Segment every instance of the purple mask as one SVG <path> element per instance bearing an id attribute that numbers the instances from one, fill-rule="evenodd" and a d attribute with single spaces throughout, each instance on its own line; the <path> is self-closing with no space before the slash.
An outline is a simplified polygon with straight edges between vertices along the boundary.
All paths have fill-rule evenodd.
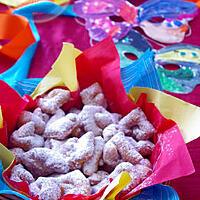
<path id="1" fill-rule="evenodd" d="M 136 7 L 125 0 L 80 0 L 75 2 L 74 8 L 74 12 L 80 17 L 85 19 L 85 23 L 86 27 L 89 32 L 90 38 L 95 40 L 100 41 L 108 36 L 112 36 L 115 42 L 121 39 L 128 34 L 128 33 L 133 27 L 140 26 L 149 37 L 157 41 L 165 43 L 174 43 L 182 41 L 186 33 L 189 28 L 188 22 L 194 18 L 197 13 L 197 8 L 196 4 L 182 0 L 161 0 L 151 0 L 147 1 L 138 7 Z M 165 20 L 161 22 L 152 23 L 152 19 L 161 17 Z M 168 37 L 170 33 L 173 33 L 173 37 L 169 38 Z M 163 37 L 156 37 L 155 34 L 159 35 L 163 35 Z"/>
<path id="2" fill-rule="evenodd" d="M 87 29 L 89 32 L 90 38 L 91 38 L 97 41 L 100 41 L 108 36 L 112 36 L 115 42 L 127 35 L 128 33 L 136 22 L 137 10 L 138 9 L 127 1 L 121 0 L 117 1 L 113 0 L 80 0 L 76 2 L 75 3 L 74 8 L 74 12 L 80 17 L 85 19 L 85 25 Z"/>

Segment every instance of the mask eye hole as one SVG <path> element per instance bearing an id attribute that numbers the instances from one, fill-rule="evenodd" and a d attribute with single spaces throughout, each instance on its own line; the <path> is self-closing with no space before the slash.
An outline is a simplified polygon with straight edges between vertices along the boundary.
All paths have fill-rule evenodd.
<path id="1" fill-rule="evenodd" d="M 123 22 L 125 20 L 121 17 L 116 15 L 111 16 L 109 17 L 111 21 L 118 22 Z"/>
<path id="2" fill-rule="evenodd" d="M 162 17 L 153 17 L 147 21 L 150 21 L 148 22 L 155 23 L 161 23 L 166 19 Z"/>
<path id="3" fill-rule="evenodd" d="M 171 71 L 175 71 L 180 69 L 180 66 L 175 64 L 166 64 L 162 66 L 164 67 L 162 68 L 164 68 Z"/>
<path id="4" fill-rule="evenodd" d="M 134 53 L 129 52 L 125 52 L 124 54 L 126 58 L 127 58 L 134 61 L 135 60 L 139 59 L 138 58 Z"/>

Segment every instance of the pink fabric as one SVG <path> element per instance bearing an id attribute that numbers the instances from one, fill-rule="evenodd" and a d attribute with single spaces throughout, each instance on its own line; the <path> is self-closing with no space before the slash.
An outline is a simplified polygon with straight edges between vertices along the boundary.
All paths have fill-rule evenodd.
<path id="1" fill-rule="evenodd" d="M 44 76 L 49 70 L 51 66 L 54 62 L 59 54 L 62 47 L 62 43 L 65 42 L 69 42 L 73 43 L 76 47 L 82 50 L 86 49 L 90 46 L 89 41 L 89 37 L 86 30 L 85 30 L 84 26 L 79 25 L 74 18 L 73 18 L 61 16 L 53 20 L 40 24 L 36 24 L 41 38 L 35 57 L 33 59 L 32 66 L 30 72 L 30 77 L 35 77 L 39 78 Z"/>
<path id="2" fill-rule="evenodd" d="M 60 16 L 51 21 L 46 22 L 41 24 L 37 24 L 38 31 L 41 37 L 41 41 L 38 47 L 32 63 L 31 71 L 30 72 L 29 77 L 43 77 L 48 71 L 58 55 L 60 51 L 62 46 L 62 42 L 70 42 L 74 43 L 76 47 L 82 50 L 86 49 L 90 46 L 89 41 L 89 37 L 87 32 L 84 28 L 74 20 L 76 19 Z M 177 190 L 180 196 L 181 200 L 199 200 L 200 171 L 200 138 L 187 145 L 193 160 L 195 166 L 196 172 L 195 174 L 186 177 L 180 178 L 176 180 L 171 182 L 172 186 Z M 199 26 L 200 22 L 200 15 L 190 23 L 192 30 L 192 35 L 186 38 L 184 41 L 186 43 L 198 45 L 200 46 L 200 30 Z M 198 85 L 193 91 L 192 93 L 185 95 L 173 95 L 186 101 L 194 104 L 200 106 L 200 85 Z M 14 62 L 0 55 L 0 73 L 10 67 Z M 143 1 L 139 0 L 137 1 L 133 1 L 139 4 Z M 159 47 L 153 44 L 155 48 Z"/>
<path id="3" fill-rule="evenodd" d="M 200 199 L 199 195 L 200 181 L 200 138 L 197 139 L 193 141 L 188 144 L 187 145 L 188 148 L 196 171 L 195 173 L 189 176 L 184 177 L 174 180 L 170 183 L 173 188 L 177 191 L 179 195 L 181 200 L 198 200 Z"/>

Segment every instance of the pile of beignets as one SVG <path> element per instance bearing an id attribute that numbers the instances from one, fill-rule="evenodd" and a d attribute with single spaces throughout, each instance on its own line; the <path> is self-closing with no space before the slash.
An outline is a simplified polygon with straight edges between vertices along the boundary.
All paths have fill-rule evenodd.
<path id="1" fill-rule="evenodd" d="M 32 112 L 24 111 L 19 118 L 17 123 L 18 129 L 13 132 L 10 137 L 10 142 L 11 150 L 16 158 L 16 165 L 12 168 L 10 180 L 18 182 L 24 181 L 28 183 L 31 195 L 36 197 L 38 194 L 40 200 L 58 200 L 66 194 L 77 194 L 90 195 L 95 193 L 108 184 L 123 171 L 128 171 L 132 179 L 131 183 L 126 188 L 127 190 L 135 187 L 151 174 L 152 168 L 149 158 L 154 148 L 151 138 L 155 132 L 155 128 L 147 119 L 143 111 L 139 108 L 134 109 L 130 113 L 123 117 L 117 113 L 112 113 L 107 110 L 107 102 L 99 84 L 96 83 L 81 91 L 80 95 L 82 100 L 83 105 L 82 110 L 76 108 L 72 108 L 66 113 L 61 109 L 63 105 L 69 102 L 71 98 L 70 91 L 63 89 L 54 89 L 37 100 L 37 108 Z"/>

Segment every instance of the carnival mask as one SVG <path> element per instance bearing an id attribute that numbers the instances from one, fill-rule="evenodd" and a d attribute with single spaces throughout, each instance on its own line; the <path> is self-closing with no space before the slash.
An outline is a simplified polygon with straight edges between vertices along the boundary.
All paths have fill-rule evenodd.
<path id="1" fill-rule="evenodd" d="M 171 92 L 178 93 L 187 93 L 192 92 L 196 85 L 200 84 L 200 47 L 191 45 L 183 44 L 179 44 L 181 45 L 174 45 L 167 47 L 164 48 L 156 52 L 155 60 L 157 64 L 157 69 L 161 82 L 163 89 Z M 174 70 L 170 70 L 165 67 L 170 64 L 178 66 L 178 69 Z"/>
<path id="2" fill-rule="evenodd" d="M 114 1 L 116 0 L 80 0 L 75 2 L 74 9 L 75 13 L 80 17 L 85 19 L 85 26 L 89 32 L 90 38 L 95 40 L 100 41 L 108 36 L 112 36 L 115 42 L 123 38 L 133 28 L 138 26 L 142 28 L 147 35 L 151 38 L 157 41 L 165 43 L 174 43 L 182 41 L 185 35 L 189 28 L 188 22 L 196 16 L 197 12 L 197 7 L 195 3 L 189 2 L 182 0 L 161 0 L 150 0 L 144 3 L 137 7 L 124 0 Z M 163 18 L 162 22 L 159 21 L 158 18 Z"/>
<path id="3" fill-rule="evenodd" d="M 129 92 L 132 87 L 136 86 L 153 88 L 158 90 L 162 90 L 161 84 L 158 75 L 156 71 L 154 59 L 154 52 L 153 52 L 151 47 L 147 41 L 143 38 L 141 34 L 134 30 L 131 30 L 126 37 L 125 37 L 116 44 L 117 49 L 120 57 L 121 77 L 122 82 L 127 93 Z M 133 56 L 137 59 L 132 60 L 132 59 L 128 57 L 128 55 Z"/>
<path id="4" fill-rule="evenodd" d="M 149 48 L 151 51 L 152 47 L 151 46 L 142 35 L 138 32 L 134 30 L 131 30 L 127 35 L 127 36 L 120 40 L 116 45 L 120 58 L 120 67 L 123 68 L 131 64 L 136 60 L 139 59 Z M 129 57 L 130 55 L 130 59 Z"/>

